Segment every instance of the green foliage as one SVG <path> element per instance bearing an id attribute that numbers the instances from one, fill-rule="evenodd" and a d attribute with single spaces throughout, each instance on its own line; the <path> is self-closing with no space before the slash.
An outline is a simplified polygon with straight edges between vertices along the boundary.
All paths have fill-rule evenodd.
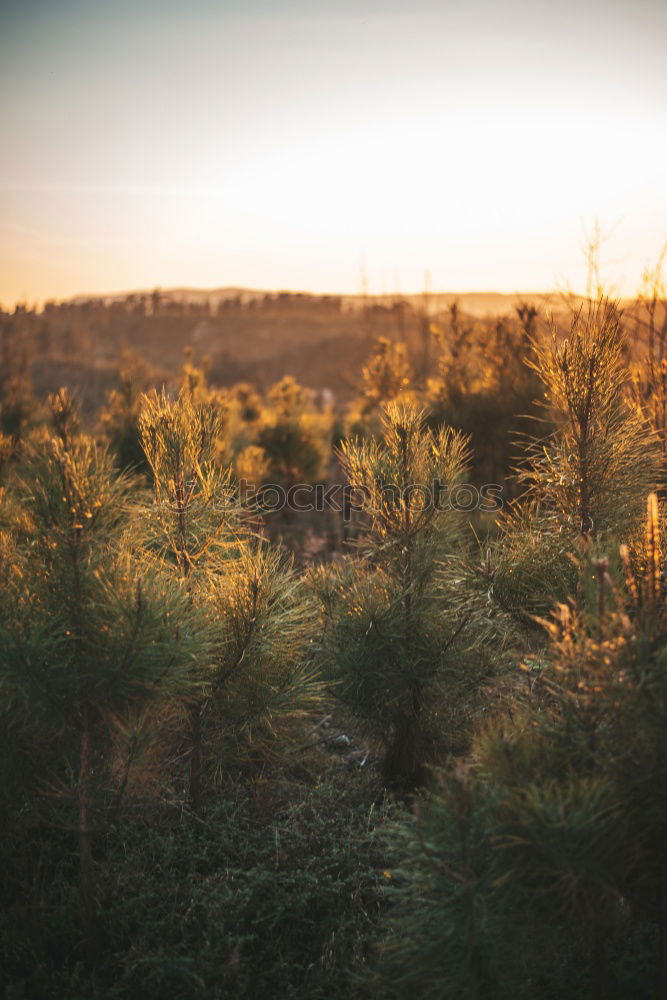
<path id="1" fill-rule="evenodd" d="M 568 786 L 567 779 L 541 785 L 506 787 L 496 774 L 494 781 L 483 770 L 461 766 L 441 774 L 437 791 L 416 803 L 414 819 L 387 826 L 383 838 L 387 842 L 390 908 L 367 975 L 376 995 L 394 998 L 452 996 L 477 1000 L 498 1000 L 570 997 L 588 1000 L 592 996 L 615 998 L 652 996 L 652 976 L 646 972 L 654 955 L 654 939 L 649 928 L 640 923 L 610 888 L 614 878 L 605 834 L 615 838 L 613 823 L 619 816 L 608 785 L 585 778 Z M 495 739 L 486 744 L 502 759 L 514 753 L 515 745 Z M 602 908 L 591 912 L 593 902 Z"/>
<path id="2" fill-rule="evenodd" d="M 530 682 L 530 698 L 514 719 L 491 727 L 475 742 L 472 774 L 444 779 L 439 792 L 422 808 L 416 826 L 399 829 L 404 856 L 397 861 L 396 881 L 407 880 L 387 931 L 389 993 L 401 996 L 416 991 L 425 995 L 585 997 L 662 996 L 667 983 L 664 832 L 667 819 L 665 733 L 667 694 L 664 654 L 665 610 L 660 516 L 656 496 L 650 498 L 643 545 L 634 552 L 622 545 L 618 570 L 605 558 L 580 560 L 583 600 L 562 604 L 546 624 L 550 640 L 546 652 L 523 663 Z M 470 877 L 465 880 L 463 860 L 469 864 Z M 456 856 L 457 842 L 469 846 Z"/>
<path id="3" fill-rule="evenodd" d="M 409 387 L 412 380 L 412 373 L 405 344 L 380 337 L 375 344 L 374 353 L 362 370 L 362 388 L 363 402 L 362 411 L 365 413 L 397 398 Z"/>
<path id="4" fill-rule="evenodd" d="M 267 459 L 268 470 L 267 479 L 287 487 L 300 483 L 312 483 L 318 480 L 322 472 L 323 454 L 321 442 L 314 428 L 307 419 L 300 417 L 278 419 L 274 422 L 268 424 L 259 431 L 258 438 L 259 445 Z"/>
<path id="5" fill-rule="evenodd" d="M 219 778 L 231 764 L 238 767 L 243 759 L 261 762 L 274 744 L 276 731 L 317 702 L 320 684 L 312 668 L 310 646 L 315 620 L 310 600 L 288 564 L 252 535 L 229 470 L 222 470 L 215 460 L 215 448 L 220 428 L 220 414 L 214 405 L 196 403 L 192 393 L 182 390 L 177 398 L 147 396 L 140 418 L 142 438 L 154 480 L 154 505 L 142 514 L 147 545 L 153 546 L 189 589 L 193 603 L 207 615 L 215 640 L 215 652 L 196 677 L 200 685 L 198 697 L 189 699 L 189 778 L 191 803 L 197 806 L 205 773 Z"/>
<path id="6" fill-rule="evenodd" d="M 476 783 L 462 766 L 456 773 L 441 775 L 439 793 L 423 798 L 415 807 L 413 819 L 395 824 L 384 832 L 390 859 L 387 892 L 391 906 L 372 970 L 372 979 L 380 995 L 398 998 L 419 996 L 432 1000 L 444 996 L 469 997 L 511 997 L 511 955 L 503 947 L 501 933 L 503 913 L 493 912 L 502 895 L 494 886 L 496 873 L 489 829 L 492 804 L 483 785 Z M 501 961 L 503 965 L 503 977 L 498 976 Z"/>
<path id="7" fill-rule="evenodd" d="M 270 407 L 258 432 L 257 443 L 263 450 L 268 463 L 268 477 L 271 482 L 289 487 L 296 484 L 317 482 L 324 471 L 330 446 L 330 420 L 326 415 L 316 414 L 310 401 L 310 393 L 290 376 L 286 376 L 268 392 Z"/>
<path id="8" fill-rule="evenodd" d="M 139 423 L 142 445 L 152 473 L 154 500 L 145 523 L 161 556 L 174 562 L 180 574 L 186 577 L 215 558 L 225 555 L 236 546 L 236 535 L 241 529 L 242 514 L 230 472 L 220 467 L 216 460 L 216 444 L 222 431 L 223 417 L 214 403 L 196 403 L 192 392 L 182 389 L 174 401 L 163 391 L 161 396 L 154 392 L 143 397 Z"/>
<path id="9" fill-rule="evenodd" d="M 35 407 L 35 402 L 31 389 L 30 381 L 25 372 L 16 371 L 12 373 L 3 373 L 4 376 L 0 382 L 0 432 L 8 436 L 15 442 L 19 441 L 28 425 Z"/>
<path id="10" fill-rule="evenodd" d="M 383 340 L 365 370 L 358 438 L 341 442 L 338 467 L 330 460 L 334 424 L 337 436 L 355 417 L 316 406 L 313 393 L 286 376 L 261 400 L 249 385 L 216 390 L 189 350 L 175 397 L 149 390 L 149 376 L 137 360 L 128 359 L 102 418 L 109 448 L 82 433 L 82 420 L 67 389 L 50 396 L 51 426 L 40 424 L 33 401 L 13 422 L 0 428 L 0 963 L 12 997 L 469 997 L 474 999 L 667 997 L 667 663 L 664 551 L 667 527 L 657 496 L 646 494 L 662 479 L 664 341 L 655 293 L 650 308 L 646 365 L 630 385 L 631 356 L 616 307 L 599 300 L 574 315 L 569 335 L 541 339 L 537 310 L 522 304 L 516 321 L 464 323 L 454 306 L 442 331 L 438 377 L 419 390 L 432 412 L 422 414 L 408 391 L 407 347 Z M 360 509 L 333 533 L 355 536 L 348 556 L 307 518 L 309 537 L 295 560 L 265 539 L 270 519 L 250 518 L 238 480 L 289 484 L 328 480 L 343 470 Z M 504 488 L 525 493 L 490 530 L 501 529 L 481 559 L 467 541 L 452 492 L 474 462 L 472 476 L 503 481 L 507 477 L 517 412 L 528 412 L 539 382 L 545 433 L 530 443 L 515 483 Z M 353 749 L 336 756 L 325 725 L 346 720 L 340 740 Z M 384 800 L 386 788 L 411 798 L 414 816 Z M 148 472 L 143 486 L 112 461 Z M 13 420 L 4 381 L 0 420 Z M 282 520 L 287 545 L 298 536 L 288 516 Z M 152 306 L 166 325 L 168 308 L 157 295 Z M 425 380 L 430 325 L 422 322 Z"/>
<path id="11" fill-rule="evenodd" d="M 573 317 L 569 337 L 560 342 L 554 333 L 549 344 L 536 344 L 531 365 L 544 384 L 546 404 L 554 414 L 556 428 L 548 443 L 536 442 L 531 455 L 530 467 L 522 474 L 532 496 L 549 507 L 558 526 L 571 535 L 633 532 L 641 517 L 645 496 L 655 484 L 658 472 L 657 448 L 651 444 L 646 425 L 624 404 L 623 391 L 627 376 L 623 363 L 623 345 L 619 314 L 615 306 L 603 299 Z"/>
<path id="12" fill-rule="evenodd" d="M 39 892 L 28 906 L 17 897 L 0 917 L 0 960 L 16 995 L 80 999 L 96 996 L 161 1000 L 166 994 L 188 1000 L 232 996 L 242 998 L 281 996 L 334 1000 L 370 996 L 359 978 L 383 901 L 382 849 L 374 833 L 396 809 L 383 802 L 374 804 L 377 788 L 360 773 L 334 771 L 296 782 L 273 777 L 257 785 L 229 785 L 207 804 L 204 823 L 164 805 L 126 819 L 121 830 L 110 830 L 99 882 L 105 915 L 105 951 L 93 977 L 76 960 L 77 927 L 72 925 L 72 874 L 62 862 L 62 834 L 22 846 L 39 860 Z"/>
<path id="13" fill-rule="evenodd" d="M 87 704 L 114 710 L 142 692 L 182 682 L 182 672 L 198 648 L 189 631 L 187 608 L 180 589 L 169 584 L 155 563 L 140 567 L 125 548 L 116 546 L 128 516 L 129 490 L 127 481 L 117 475 L 108 453 L 85 436 L 76 436 L 66 445 L 59 439 L 51 439 L 45 449 L 34 450 L 25 457 L 15 489 L 17 498 L 28 518 L 23 537 L 15 540 L 3 559 L 4 594 L 2 658 L 6 688 L 31 701 L 33 711 L 78 716 Z M 165 660 L 176 650 L 173 667 L 165 671 Z"/>
<path id="14" fill-rule="evenodd" d="M 408 787 L 425 781 L 424 765 L 445 747 L 460 750 L 465 741 L 470 699 L 490 668 L 480 647 L 473 652 L 470 625 L 478 610 L 471 601 L 467 607 L 459 539 L 459 514 L 446 508 L 447 491 L 462 479 L 467 455 L 467 440 L 449 429 L 425 430 L 423 415 L 413 404 L 397 403 L 385 406 L 383 439 L 344 441 L 340 458 L 354 492 L 362 493 L 369 528 L 360 540 L 362 555 L 354 582 L 342 578 L 329 585 L 325 610 L 330 620 L 325 634 L 324 662 L 338 695 L 384 745 L 385 780 L 396 786 Z M 438 485 L 444 490 L 441 505 L 433 497 Z"/>
<path id="15" fill-rule="evenodd" d="M 634 540 L 640 530 L 645 497 L 659 480 L 659 449 L 647 426 L 627 404 L 625 397 L 626 370 L 623 365 L 623 344 L 619 313 L 614 305 L 602 299 L 573 315 L 569 336 L 561 341 L 555 329 L 548 343 L 535 343 L 531 365 L 544 385 L 545 404 L 555 429 L 546 439 L 534 439 L 528 448 L 526 461 L 518 476 L 526 492 L 505 516 L 493 590 L 505 607 L 545 614 L 555 600 L 564 600 L 577 584 L 572 562 L 580 555 L 582 541 L 602 542 L 609 536 Z"/>
<path id="16" fill-rule="evenodd" d="M 340 449 L 340 459 L 354 495 L 357 489 L 362 507 L 368 510 L 370 519 L 369 531 L 363 543 L 365 555 L 372 561 L 381 564 L 394 579 L 405 585 L 423 585 L 431 578 L 437 558 L 451 549 L 457 543 L 461 520 L 455 511 L 448 509 L 449 492 L 463 480 L 468 458 L 468 441 L 464 436 L 448 428 L 431 431 L 424 427 L 424 414 L 412 403 L 388 403 L 383 410 L 383 433 L 381 439 L 354 439 L 343 442 Z"/>
<path id="17" fill-rule="evenodd" d="M 215 624 L 216 652 L 206 715 L 207 752 L 212 772 L 220 776 L 231 762 L 237 769 L 245 757 L 256 764 L 268 759 L 278 746 L 284 745 L 295 720 L 318 707 L 321 697 L 321 683 L 313 663 L 313 648 L 316 629 L 316 608 L 304 585 L 289 562 L 278 552 L 261 543 L 244 545 L 238 556 L 227 564 L 224 573 L 212 579 L 208 608 Z"/>
<path id="18" fill-rule="evenodd" d="M 149 563 L 139 565 L 126 548 L 118 544 L 127 515 L 128 483 L 117 475 L 107 452 L 87 437 L 72 434 L 67 399 L 62 394 L 53 401 L 54 418 L 62 434 L 26 455 L 15 491 L 26 516 L 19 530 L 3 538 L 0 563 L 0 686 L 5 758 L 4 810 L 16 803 L 48 806 L 41 783 L 51 788 L 51 803 L 61 822 L 73 823 L 71 806 L 76 803 L 83 929 L 90 959 L 96 949 L 95 886 L 92 847 L 93 833 L 110 781 L 106 756 L 111 712 L 120 715 L 146 702 L 189 690 L 191 668 L 206 646 L 206 629 L 195 617 L 184 589 Z M 10 814 L 10 826 L 22 823 Z"/>
<path id="19" fill-rule="evenodd" d="M 520 309 L 521 323 L 508 318 L 497 319 L 496 324 L 463 322 L 453 306 L 447 327 L 436 325 L 435 335 L 440 348 L 437 377 L 429 380 L 425 393 L 430 425 L 451 425 L 469 435 L 472 447 L 471 476 L 475 484 L 495 483 L 504 486 L 507 493 L 513 495 L 514 485 L 509 476 L 516 458 L 517 438 L 527 430 L 527 419 L 539 415 L 535 400 L 540 390 L 539 378 L 525 364 L 531 337 L 535 333 L 537 315 L 534 309 L 525 305 Z"/>
<path id="20" fill-rule="evenodd" d="M 108 391 L 106 404 L 100 415 L 100 422 L 112 450 L 116 455 L 120 468 L 147 471 L 146 458 L 140 441 L 139 420 L 142 395 L 149 390 L 151 383 L 151 373 L 147 364 L 138 356 L 130 352 L 125 352 L 122 358 L 119 373 L 119 387 Z"/>
<path id="21" fill-rule="evenodd" d="M 660 442 L 664 458 L 667 453 L 667 310 L 665 306 L 667 299 L 662 272 L 667 249 L 664 247 L 654 268 L 648 268 L 643 275 L 643 287 L 638 298 L 645 312 L 645 319 L 642 324 L 641 349 L 631 361 L 631 379 L 629 395 L 632 404 L 651 427 Z"/>

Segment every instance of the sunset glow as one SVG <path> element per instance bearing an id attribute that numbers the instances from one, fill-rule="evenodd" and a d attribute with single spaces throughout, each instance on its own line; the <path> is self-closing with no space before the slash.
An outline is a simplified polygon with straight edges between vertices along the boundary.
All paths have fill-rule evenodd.
<path id="1" fill-rule="evenodd" d="M 240 286 L 358 292 L 362 260 L 371 291 L 418 290 L 429 270 L 433 287 L 445 289 L 543 290 L 559 283 L 582 289 L 586 275 L 580 244 L 597 216 L 611 234 L 601 253 L 606 277 L 621 295 L 635 290 L 644 267 L 655 260 L 667 235 L 667 125 L 663 47 L 667 8 L 658 1 L 629 4 L 420 3 L 418 9 L 386 4 L 195 3 L 188 11 L 177 3 L 29 2 L 3 4 L 0 50 L 4 128 L 0 157 L 0 303 L 159 286 Z"/>

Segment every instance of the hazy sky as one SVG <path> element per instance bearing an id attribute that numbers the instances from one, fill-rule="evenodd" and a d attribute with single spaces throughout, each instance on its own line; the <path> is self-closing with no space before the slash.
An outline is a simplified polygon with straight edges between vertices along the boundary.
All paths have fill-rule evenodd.
<path id="1" fill-rule="evenodd" d="M 0 303 L 173 284 L 358 291 L 362 259 L 371 292 L 419 290 L 427 269 L 436 290 L 536 290 L 567 282 L 579 289 L 584 284 L 583 231 L 597 217 L 613 234 L 603 248 L 604 272 L 622 294 L 634 290 L 645 265 L 654 261 L 667 237 L 667 1 L 601 2 L 495 0 L 287 2 L 189 0 L 0 0 L 0 69 L 2 129 L 0 147 Z"/>

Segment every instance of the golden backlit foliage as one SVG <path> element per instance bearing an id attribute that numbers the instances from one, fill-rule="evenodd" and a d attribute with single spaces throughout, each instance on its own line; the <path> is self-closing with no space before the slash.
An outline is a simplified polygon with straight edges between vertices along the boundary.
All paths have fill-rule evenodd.
<path id="1" fill-rule="evenodd" d="M 111 375 L 101 413 L 58 381 L 41 403 L 33 397 L 27 367 L 0 382 L 0 664 L 2 877 L 8 907 L 0 918 L 0 960 L 27 995 L 80 995 L 112 989 L 120 996 L 160 996 L 174 987 L 184 995 L 253 995 L 253 984 L 285 972 L 285 995 L 329 995 L 331 984 L 312 970 L 349 968 L 362 996 L 534 997 L 546 982 L 551 994 L 607 998 L 615 976 L 628 997 L 665 989 L 666 761 L 664 429 L 665 337 L 662 290 L 656 277 L 641 306 L 644 336 L 629 343 L 632 320 L 604 297 L 548 319 L 534 303 L 517 303 L 516 315 L 487 321 L 464 316 L 454 304 L 434 315 L 387 307 L 368 315 L 386 325 L 345 399 L 288 375 L 256 381 L 240 369 L 224 385 L 192 351 L 169 372 L 128 353 L 94 369 Z M 341 510 L 273 511 L 243 486 L 349 486 Z M 456 510 L 455 487 L 495 482 L 513 499 L 505 511 Z M 168 304 L 156 294 L 151 312 L 134 311 L 133 319 L 169 326 Z M 256 922 L 280 937 L 268 972 Z"/>
<path id="2" fill-rule="evenodd" d="M 368 363 L 362 368 L 361 386 L 363 401 L 363 412 L 367 412 L 398 397 L 408 389 L 411 384 L 413 376 L 407 353 L 406 345 L 400 342 L 392 341 L 385 337 L 380 337 L 375 345 L 374 352 Z"/>

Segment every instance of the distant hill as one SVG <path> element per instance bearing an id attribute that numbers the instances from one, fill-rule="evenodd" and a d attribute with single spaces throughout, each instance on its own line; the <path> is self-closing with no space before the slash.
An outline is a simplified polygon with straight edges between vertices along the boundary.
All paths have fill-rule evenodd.
<path id="1" fill-rule="evenodd" d="M 567 326 L 567 313 L 582 300 L 560 294 L 473 292 L 462 293 L 444 292 L 398 296 L 326 295 L 232 287 L 204 289 L 176 288 L 78 297 L 59 303 L 48 303 L 42 312 L 20 309 L 0 315 L 1 349 L 29 357 L 34 383 L 40 397 L 66 383 L 77 389 L 87 408 L 94 409 L 117 378 L 119 357 L 128 348 L 146 358 L 158 379 L 171 380 L 183 364 L 185 347 L 191 347 L 198 361 L 206 359 L 211 383 L 224 386 L 247 380 L 264 390 L 287 373 L 314 389 L 330 389 L 340 401 L 358 392 L 360 373 L 379 336 L 406 342 L 415 370 L 435 372 L 435 352 L 430 338 L 423 335 L 434 319 L 446 335 L 451 326 L 451 306 L 458 303 L 458 324 L 488 322 L 490 336 L 499 317 L 517 317 L 516 307 L 522 302 L 532 304 L 540 314 L 550 311 Z"/>
<path id="2" fill-rule="evenodd" d="M 316 304 L 325 299 L 339 299 L 345 308 L 356 310 L 367 304 L 389 307 L 398 301 L 410 302 L 415 308 L 423 306 L 424 293 L 372 295 L 351 294 L 329 295 L 293 290 L 271 290 L 231 286 L 210 289 L 181 287 L 86 295 L 81 294 L 64 301 L 78 305 L 92 300 L 101 301 L 108 305 L 130 299 L 149 299 L 157 290 L 164 301 L 194 305 L 208 304 L 214 311 L 221 302 L 238 299 L 245 303 L 287 296 Z M 504 293 L 494 292 L 440 292 L 427 292 L 429 308 L 436 311 L 457 302 L 462 313 L 481 318 L 511 313 L 519 302 L 528 302 L 544 307 L 559 308 L 563 302 L 563 294 L 551 292 Z"/>
<path id="3" fill-rule="evenodd" d="M 236 287 L 201 289 L 181 287 L 98 296 L 78 296 L 46 313 L 66 326 L 68 313 L 76 313 L 76 323 L 97 362 L 111 362 L 125 346 L 139 352 L 156 367 L 172 373 L 182 364 L 184 346 L 190 345 L 199 357 L 209 359 L 211 380 L 224 385 L 247 380 L 265 388 L 286 373 L 315 388 L 329 388 L 342 397 L 353 394 L 362 367 L 375 340 L 380 336 L 404 340 L 416 361 L 422 349 L 424 317 L 440 317 L 446 327 L 450 308 L 457 301 L 460 318 L 477 319 L 515 314 L 515 308 L 521 301 L 533 303 L 539 310 L 564 306 L 557 296 L 492 293 L 436 293 L 399 296 L 323 295 L 294 291 L 269 291 Z"/>

